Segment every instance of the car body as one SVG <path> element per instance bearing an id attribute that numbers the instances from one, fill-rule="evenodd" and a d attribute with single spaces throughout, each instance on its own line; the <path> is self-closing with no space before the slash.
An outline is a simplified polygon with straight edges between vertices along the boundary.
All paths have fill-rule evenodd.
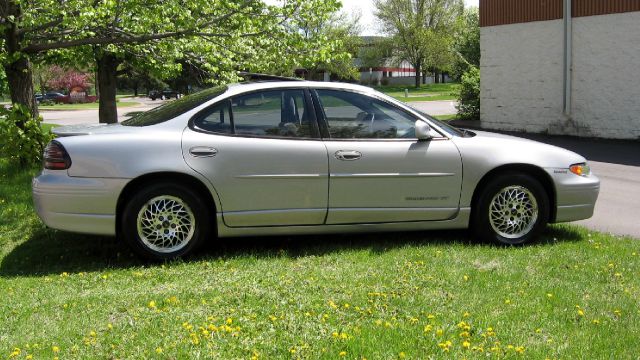
<path id="1" fill-rule="evenodd" d="M 61 98 L 64 98 L 65 96 L 64 94 L 57 92 L 48 92 L 43 95 L 44 94 L 38 94 L 34 95 L 36 102 L 39 103 L 43 101 L 55 101 Z"/>
<path id="2" fill-rule="evenodd" d="M 170 103 L 120 124 L 59 127 L 55 131 L 59 136 L 45 152 L 45 168 L 33 181 L 33 196 L 38 214 L 49 227 L 68 231 L 106 235 L 121 234 L 138 253 L 153 258 L 167 258 L 184 255 L 208 238 L 240 236 L 424 230 L 473 228 L 478 236 L 513 245 L 531 241 L 547 223 L 572 221 L 592 217 L 599 190 L 599 179 L 590 173 L 585 158 L 568 150 L 511 136 L 479 131 L 457 130 L 371 88 L 351 84 L 297 81 L 273 81 L 239 84 L 207 90 Z"/>
<path id="3" fill-rule="evenodd" d="M 170 89 L 165 89 L 161 91 L 157 90 L 153 90 L 149 92 L 149 96 L 152 100 L 161 99 L 163 100 L 173 98 L 180 98 L 181 94 L 178 92 L 174 90 Z"/>

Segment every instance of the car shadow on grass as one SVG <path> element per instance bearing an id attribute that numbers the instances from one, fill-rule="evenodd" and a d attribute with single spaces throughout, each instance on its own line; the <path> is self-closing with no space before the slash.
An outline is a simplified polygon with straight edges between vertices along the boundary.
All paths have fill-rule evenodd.
<path id="1" fill-rule="evenodd" d="M 465 229 L 444 231 L 402 232 L 387 233 L 257 237 L 220 239 L 211 242 L 192 256 L 180 261 L 193 262 L 198 261 L 228 259 L 246 256 L 261 258 L 286 256 L 291 257 L 320 256 L 354 250 L 367 250 L 374 254 L 380 254 L 398 248 L 410 246 L 416 247 L 457 245 L 473 247 L 495 247 L 496 245 L 477 241 Z M 115 238 L 74 234 L 47 229 L 41 226 L 33 232 L 30 239 L 18 245 L 3 258 L 0 264 L 0 277 L 44 276 L 52 274 L 99 271 L 147 266 L 159 266 L 160 264 L 143 260 L 134 255 L 124 243 Z M 584 240 L 583 236 L 576 228 L 563 226 L 549 226 L 533 246 L 552 246 L 560 242 L 574 242 Z"/>

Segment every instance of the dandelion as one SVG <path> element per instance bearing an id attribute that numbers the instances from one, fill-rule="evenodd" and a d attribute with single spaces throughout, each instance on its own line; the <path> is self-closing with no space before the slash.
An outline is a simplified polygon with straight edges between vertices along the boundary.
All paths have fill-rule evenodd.
<path id="1" fill-rule="evenodd" d="M 583 310 L 582 309 L 578 309 L 577 312 L 578 316 L 583 317 L 585 314 Z"/>
<path id="2" fill-rule="evenodd" d="M 379 326 L 381 326 L 383 323 L 383 321 L 379 319 L 375 321 L 375 324 Z"/>
<path id="3" fill-rule="evenodd" d="M 155 350 L 156 353 L 158 354 L 162 354 L 163 352 L 163 348 L 161 347 L 157 347 Z"/>
<path id="4" fill-rule="evenodd" d="M 466 312 L 464 313 L 463 314 L 464 319 L 465 318 L 470 316 L 470 313 Z"/>
<path id="5" fill-rule="evenodd" d="M 113 328 L 113 325 L 110 323 L 107 324 L 107 329 L 110 330 L 114 329 Z"/>
<path id="6" fill-rule="evenodd" d="M 464 275 L 463 277 L 464 281 L 468 281 L 469 280 L 469 276 L 468 275 Z"/>
<path id="7" fill-rule="evenodd" d="M 547 293 L 546 295 L 549 299 L 553 298 L 553 294 L 551 293 Z"/>
<path id="8" fill-rule="evenodd" d="M 343 357 L 347 355 L 346 351 L 341 351 L 339 354 L 340 357 Z"/>
<path id="9" fill-rule="evenodd" d="M 25 359 L 27 360 L 31 360 L 33 359 L 33 355 L 29 354 L 30 355 L 26 355 Z"/>
<path id="10" fill-rule="evenodd" d="M 470 348 L 471 344 L 470 342 L 465 340 L 462 344 L 463 348 L 468 349 Z"/>
<path id="11" fill-rule="evenodd" d="M 595 325 L 599 325 L 600 323 L 601 322 L 597 319 L 595 319 L 591 322 Z"/>
<path id="12" fill-rule="evenodd" d="M 617 309 L 613 311 L 614 315 L 617 317 L 621 317 L 622 314 L 620 310 L 618 309 Z"/>
<path id="13" fill-rule="evenodd" d="M 227 318 L 226 320 L 226 324 L 229 325 L 231 325 L 233 323 L 233 319 L 231 318 Z"/>
<path id="14" fill-rule="evenodd" d="M 407 355 L 403 352 L 400 352 L 398 356 L 400 359 L 404 359 L 406 356 Z"/>
<path id="15" fill-rule="evenodd" d="M 54 353 L 58 353 L 60 352 L 60 348 L 57 346 L 52 346 L 52 350 Z"/>
<path id="16" fill-rule="evenodd" d="M 523 346 L 519 346 L 515 348 L 515 352 L 519 354 L 523 354 L 525 352 L 525 348 Z"/>
<path id="17" fill-rule="evenodd" d="M 431 320 L 435 319 L 436 316 L 432 314 L 428 314 L 427 317 L 427 319 Z"/>
<path id="18" fill-rule="evenodd" d="M 148 303 L 148 308 L 152 309 L 156 309 L 156 305 L 155 300 L 154 302 L 153 300 Z"/>
<path id="19" fill-rule="evenodd" d="M 430 332 L 432 329 L 432 325 L 428 324 L 430 325 L 426 325 L 424 328 L 424 332 Z"/>
<path id="20" fill-rule="evenodd" d="M 504 302 L 506 304 L 510 304 L 511 302 L 511 300 L 509 299 L 505 299 Z"/>
<path id="21" fill-rule="evenodd" d="M 19 348 L 14 348 L 12 352 L 10 353 L 9 357 L 12 358 L 19 356 L 21 353 L 21 349 Z"/>
<path id="22" fill-rule="evenodd" d="M 444 333 L 445 332 L 441 329 L 437 329 L 436 331 L 436 335 L 438 336 L 442 336 Z"/>

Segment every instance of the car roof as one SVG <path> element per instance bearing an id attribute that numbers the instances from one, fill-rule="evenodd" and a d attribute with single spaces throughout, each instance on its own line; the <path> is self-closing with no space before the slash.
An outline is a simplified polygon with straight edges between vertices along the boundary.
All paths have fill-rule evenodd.
<path id="1" fill-rule="evenodd" d="M 376 91 L 369 87 L 350 83 L 332 82 L 306 81 L 299 81 L 293 80 L 291 81 L 267 81 L 251 82 L 230 84 L 225 95 L 232 95 L 257 90 L 287 88 L 310 88 L 325 89 L 350 90 L 368 93 L 372 93 Z"/>

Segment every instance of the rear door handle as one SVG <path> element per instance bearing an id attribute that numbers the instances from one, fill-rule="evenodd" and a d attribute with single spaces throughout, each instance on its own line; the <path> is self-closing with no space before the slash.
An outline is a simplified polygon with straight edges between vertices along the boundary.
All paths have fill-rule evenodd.
<path id="1" fill-rule="evenodd" d="M 217 149 L 210 147 L 201 146 L 197 146 L 189 149 L 189 152 L 191 156 L 196 157 L 212 157 L 216 155 L 217 155 L 218 151 Z"/>
<path id="2" fill-rule="evenodd" d="M 352 150 L 340 150 L 336 152 L 335 151 L 335 156 L 338 160 L 347 161 L 352 161 L 360 159 L 362 157 L 362 153 L 358 151 Z"/>

